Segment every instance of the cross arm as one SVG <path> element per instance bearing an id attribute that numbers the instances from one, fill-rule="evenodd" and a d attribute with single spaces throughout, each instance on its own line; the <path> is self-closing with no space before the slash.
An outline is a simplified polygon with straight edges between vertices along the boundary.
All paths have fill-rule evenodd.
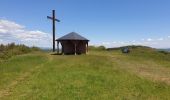
<path id="1" fill-rule="evenodd" d="M 53 18 L 49 16 L 47 16 L 47 19 L 49 19 L 53 20 Z M 56 19 L 54 19 L 55 21 L 60 22 L 60 20 Z"/>

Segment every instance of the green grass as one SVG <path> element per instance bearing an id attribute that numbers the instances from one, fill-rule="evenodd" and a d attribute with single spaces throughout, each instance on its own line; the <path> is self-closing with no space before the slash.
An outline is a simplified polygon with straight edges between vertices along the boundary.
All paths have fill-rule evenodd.
<path id="1" fill-rule="evenodd" d="M 166 71 L 170 72 L 169 66 L 169 61 L 168 57 L 161 54 L 152 54 L 145 52 L 144 53 L 136 50 L 135 52 L 127 55 L 126 54 L 122 54 L 118 51 L 91 51 L 89 55 L 73 56 L 61 56 L 47 54 L 43 53 L 36 54 L 31 54 L 13 57 L 9 61 L 0 64 L 0 99 L 3 100 L 115 100 L 166 100 L 170 99 L 170 85 L 165 81 L 159 80 L 155 81 L 151 78 L 155 75 L 164 75 L 164 74 L 159 71 L 167 70 Z M 146 76 L 141 74 L 137 69 L 144 68 L 148 71 L 159 68 L 162 70 L 158 71 L 159 70 L 149 72 L 152 76 Z M 163 57 L 163 60 L 155 56 Z M 167 57 L 167 60 L 164 60 L 164 57 Z M 156 61 L 162 61 L 160 62 Z"/>
<path id="2" fill-rule="evenodd" d="M 45 57 L 42 56 L 37 54 L 38 55 L 28 54 L 27 55 L 17 56 L 12 58 L 7 61 L 1 62 L 0 65 L 0 88 L 2 88 L 9 85 L 14 79 L 17 79 L 15 78 L 21 75 L 26 73 L 24 72 L 27 72 L 31 70 L 40 64 L 44 61 L 45 61 Z"/>

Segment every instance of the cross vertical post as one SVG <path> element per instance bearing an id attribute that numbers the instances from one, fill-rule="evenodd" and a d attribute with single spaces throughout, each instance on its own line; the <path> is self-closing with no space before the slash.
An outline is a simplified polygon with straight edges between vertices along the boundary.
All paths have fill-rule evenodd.
<path id="1" fill-rule="evenodd" d="M 53 52 L 55 52 L 55 10 L 51 11 L 53 12 Z"/>
<path id="2" fill-rule="evenodd" d="M 52 17 L 48 16 L 47 17 L 47 18 L 52 20 L 53 26 L 52 28 L 53 32 L 53 52 L 55 52 L 55 21 L 60 22 L 60 20 L 56 19 L 55 16 L 55 10 L 52 10 Z M 56 50 L 59 52 L 59 49 Z M 58 48 L 58 47 L 57 46 L 57 48 Z"/>

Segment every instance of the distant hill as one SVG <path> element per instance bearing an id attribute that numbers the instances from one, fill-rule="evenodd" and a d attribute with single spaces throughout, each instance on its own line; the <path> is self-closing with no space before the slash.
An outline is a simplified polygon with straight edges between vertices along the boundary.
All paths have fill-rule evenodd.
<path id="1" fill-rule="evenodd" d="M 113 50 L 119 50 L 123 48 L 128 47 L 130 49 L 142 49 L 146 50 L 144 49 L 151 50 L 155 50 L 157 49 L 146 46 L 134 45 L 128 45 L 130 46 L 125 46 L 113 48 L 107 48 L 108 51 Z"/>
<path id="2" fill-rule="evenodd" d="M 52 51 L 52 48 L 46 47 L 40 47 L 41 50 L 46 51 Z"/>
<path id="3" fill-rule="evenodd" d="M 123 48 L 128 47 L 129 48 L 131 53 L 135 54 L 138 53 L 136 54 L 141 53 L 150 54 L 151 53 L 156 55 L 159 54 L 157 55 L 161 54 L 165 54 L 164 55 L 170 54 L 170 49 L 158 49 L 145 46 L 141 46 L 129 45 L 131 46 L 126 46 L 114 48 L 109 48 L 105 49 L 108 51 L 121 50 Z"/>
<path id="4" fill-rule="evenodd" d="M 170 52 L 170 48 L 166 48 L 168 49 L 157 49 L 160 51 L 165 51 Z"/>

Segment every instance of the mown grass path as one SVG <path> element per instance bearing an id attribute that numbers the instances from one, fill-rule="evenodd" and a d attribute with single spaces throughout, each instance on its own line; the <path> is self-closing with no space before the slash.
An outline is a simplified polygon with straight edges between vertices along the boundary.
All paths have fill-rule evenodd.
<path id="1" fill-rule="evenodd" d="M 132 72 L 139 76 L 142 76 L 153 81 L 162 82 L 167 84 L 170 85 L 170 68 L 166 67 L 162 67 L 164 66 L 157 63 L 154 61 L 149 61 L 147 60 L 140 63 L 138 61 L 134 61 L 125 59 L 118 59 L 116 58 L 115 60 L 115 57 L 112 57 L 113 61 L 118 62 L 116 63 L 120 66 L 118 67 L 126 70 L 129 72 Z"/>
<path id="2" fill-rule="evenodd" d="M 1 64 L 1 65 L 10 67 L 8 68 L 4 68 L 0 66 L 3 70 L 3 77 L 1 77 L 3 82 L 0 82 L 1 86 L 0 85 L 0 90 L 8 90 L 8 87 L 11 87 L 9 95 L 2 95 L 0 99 L 5 100 L 115 100 L 120 100 L 124 99 L 129 100 L 166 100 L 170 99 L 170 86 L 166 84 L 159 82 L 155 82 L 144 77 L 141 77 L 135 73 L 131 72 L 129 68 L 128 69 L 122 68 L 123 64 L 128 65 L 125 63 L 121 63 L 117 60 L 124 57 L 118 53 L 114 53 L 114 56 L 110 57 L 111 56 L 104 56 L 111 53 L 93 52 L 88 55 L 74 56 L 60 56 L 47 54 L 43 53 L 23 56 L 19 56 L 13 59 L 5 64 Z M 10 68 L 14 64 L 8 64 L 8 63 L 16 62 L 14 68 Z M 17 72 L 12 74 L 13 78 L 11 75 L 5 75 L 12 72 Z M 25 61 L 21 60 L 25 57 Z M 17 71 L 13 69 L 19 68 Z M 15 84 L 11 86 L 13 81 Z M 19 79 L 23 76 L 24 78 Z M 14 81 L 18 80 L 16 83 Z"/>
<path id="3" fill-rule="evenodd" d="M 146 55 L 151 57 L 147 58 L 145 53 L 138 54 L 138 56 L 134 56 L 133 54 L 123 54 L 120 52 L 108 52 L 104 51 L 106 52 L 93 52 L 92 55 L 94 54 L 94 55 L 110 57 L 110 58 L 112 61 L 117 63 L 118 68 L 120 68 L 129 72 L 130 73 L 134 73 L 140 77 L 144 77 L 148 79 L 153 81 L 162 82 L 167 84 L 170 85 L 170 59 L 168 60 L 164 60 L 164 56 L 160 56 L 160 57 L 155 59 L 155 57 L 153 57 L 158 55 L 150 56 L 152 54 L 148 54 Z"/>

